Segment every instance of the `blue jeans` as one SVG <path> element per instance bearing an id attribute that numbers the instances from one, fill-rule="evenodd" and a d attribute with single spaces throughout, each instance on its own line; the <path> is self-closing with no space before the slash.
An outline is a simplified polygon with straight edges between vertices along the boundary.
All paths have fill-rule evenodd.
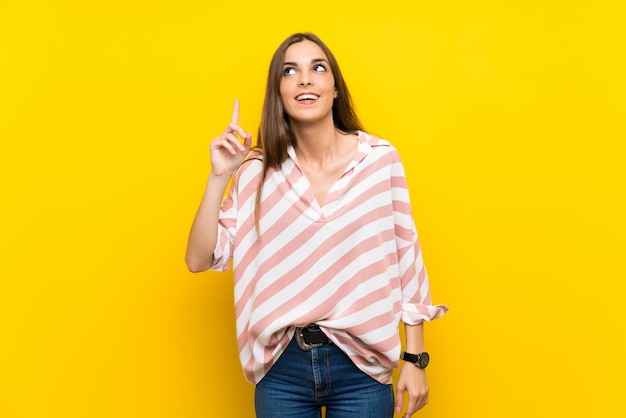
<path id="1" fill-rule="evenodd" d="M 392 418 L 394 413 L 394 398 L 392 385 L 381 384 L 357 368 L 347 355 L 332 343 L 307 351 L 300 350 L 294 338 L 286 350 L 264 378 L 257 384 L 255 392 L 255 406 L 257 418 L 320 418 L 322 406 L 326 408 L 326 418 Z"/>

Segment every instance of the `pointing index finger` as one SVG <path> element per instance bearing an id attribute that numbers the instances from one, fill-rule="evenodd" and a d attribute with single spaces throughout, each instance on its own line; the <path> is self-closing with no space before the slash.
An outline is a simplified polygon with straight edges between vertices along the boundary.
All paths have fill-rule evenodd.
<path id="1" fill-rule="evenodd" d="M 234 125 L 238 124 L 239 114 L 239 103 L 238 99 L 235 99 L 234 103 L 233 114 L 232 113 L 231 123 L 236 124 Z"/>

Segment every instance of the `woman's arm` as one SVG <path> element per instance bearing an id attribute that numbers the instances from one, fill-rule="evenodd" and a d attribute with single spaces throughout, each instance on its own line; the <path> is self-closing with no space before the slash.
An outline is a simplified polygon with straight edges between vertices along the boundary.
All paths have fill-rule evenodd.
<path id="1" fill-rule="evenodd" d="M 210 172 L 203 198 L 196 214 L 189 234 L 185 260 L 188 268 L 192 272 L 200 272 L 209 269 L 213 261 L 213 254 L 217 240 L 219 212 L 223 196 L 231 176 L 227 175 L 220 176 Z"/>
<path id="2" fill-rule="evenodd" d="M 239 103 L 236 99 L 231 122 L 222 134 L 215 138 L 211 143 L 210 147 L 211 163 L 212 169 L 209 175 L 205 192 L 191 227 L 186 253 L 185 261 L 190 271 L 195 272 L 205 271 L 211 267 L 213 260 L 213 254 L 217 241 L 219 213 L 224 193 L 232 175 L 239 166 L 250 149 L 252 134 L 248 134 L 238 125 L 239 113 Z M 242 144 L 238 136 L 244 139 Z"/>
<path id="3" fill-rule="evenodd" d="M 413 364 L 408 362 L 404 362 L 400 374 L 397 387 L 396 398 L 396 413 L 401 413 L 404 402 L 404 392 L 408 392 L 408 403 L 406 411 L 402 418 L 409 418 L 416 412 L 427 404 L 429 391 L 425 369 L 420 369 Z M 424 352 L 423 323 L 418 325 L 405 325 L 406 345 L 406 352 L 416 354 Z"/>

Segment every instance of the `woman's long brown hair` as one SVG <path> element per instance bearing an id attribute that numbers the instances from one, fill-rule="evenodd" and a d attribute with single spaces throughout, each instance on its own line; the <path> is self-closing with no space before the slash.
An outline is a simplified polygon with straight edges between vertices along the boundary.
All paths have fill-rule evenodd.
<path id="1" fill-rule="evenodd" d="M 333 103 L 332 111 L 334 124 L 337 129 L 344 132 L 354 132 L 363 128 L 354 110 L 350 94 L 335 57 L 327 46 L 315 35 L 311 33 L 295 33 L 284 40 L 274 53 L 270 63 L 265 96 L 257 142 L 255 149 L 262 153 L 263 170 L 256 198 L 255 217 L 257 235 L 260 235 L 260 205 L 263 186 L 268 170 L 283 163 L 288 157 L 287 151 L 289 145 L 295 145 L 295 136 L 291 127 L 290 120 L 284 109 L 280 93 L 280 83 L 283 76 L 285 55 L 288 48 L 293 44 L 307 40 L 314 42 L 320 47 L 327 56 L 334 79 L 337 96 Z"/>

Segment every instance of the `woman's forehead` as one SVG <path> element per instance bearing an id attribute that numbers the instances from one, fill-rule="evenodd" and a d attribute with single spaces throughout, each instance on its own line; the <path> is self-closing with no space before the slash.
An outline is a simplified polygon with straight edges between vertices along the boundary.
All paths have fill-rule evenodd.
<path id="1" fill-rule="evenodd" d="M 285 62 L 310 61 L 314 59 L 323 59 L 328 61 L 328 58 L 320 46 L 309 40 L 303 40 L 303 41 L 292 44 L 287 49 L 285 53 Z"/>

